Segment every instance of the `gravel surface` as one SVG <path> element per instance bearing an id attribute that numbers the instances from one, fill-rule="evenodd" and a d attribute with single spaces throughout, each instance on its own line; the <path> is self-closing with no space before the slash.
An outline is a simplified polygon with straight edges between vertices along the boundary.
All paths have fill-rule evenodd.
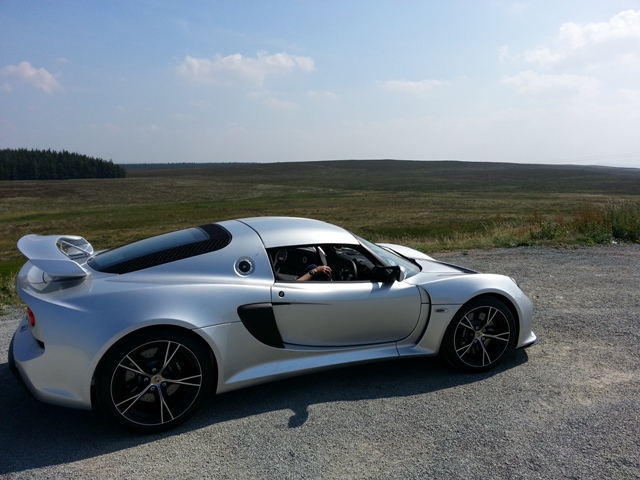
<path id="1" fill-rule="evenodd" d="M 640 245 L 612 245 L 599 247 L 558 249 L 534 247 L 438 254 L 437 258 L 483 271 L 506 274 L 517 278 L 536 306 L 534 330 L 542 342 L 528 350 L 515 352 L 499 369 L 480 375 L 460 374 L 438 359 L 411 359 L 352 367 L 287 380 L 213 397 L 191 421 L 174 431 L 156 436 L 133 435 L 112 425 L 99 414 L 49 406 L 33 400 L 10 374 L 7 362 L 7 348 L 21 312 L 15 309 L 0 317 L 0 378 L 4 387 L 0 392 L 0 478 L 199 478 L 306 479 L 342 478 L 545 479 L 639 479 L 640 471 Z"/>

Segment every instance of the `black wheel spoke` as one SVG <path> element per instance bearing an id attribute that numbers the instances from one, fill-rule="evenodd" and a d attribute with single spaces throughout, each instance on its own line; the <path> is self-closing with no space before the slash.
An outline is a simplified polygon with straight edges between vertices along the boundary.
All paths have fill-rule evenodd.
<path id="1" fill-rule="evenodd" d="M 466 345 L 464 345 L 457 349 L 456 352 L 459 356 L 461 358 L 467 354 L 473 345 L 473 344 L 474 343 L 470 342 Z"/>
<path id="2" fill-rule="evenodd" d="M 146 375 L 146 373 L 128 356 L 127 356 L 122 360 L 129 360 L 127 361 L 131 364 L 136 368 L 133 368 L 130 366 L 123 363 L 119 363 L 118 367 L 120 367 L 135 373 L 142 375 Z"/>
<path id="3" fill-rule="evenodd" d="M 484 344 L 484 342 L 479 342 L 482 350 L 482 366 L 488 365 L 492 364 L 490 356 Z M 486 358 L 486 362 L 485 364 L 485 360 Z"/>
<path id="4" fill-rule="evenodd" d="M 499 310 L 491 307 L 488 308 L 487 317 L 485 323 L 481 328 L 485 328 L 492 324 L 494 319 L 499 312 L 500 314 Z"/>
<path id="5" fill-rule="evenodd" d="M 137 401 L 145 395 L 149 389 L 148 387 L 138 394 L 124 400 L 116 404 L 116 408 L 119 410 L 122 415 L 126 414 L 129 409 L 135 405 Z M 126 408 L 122 409 L 119 407 L 126 406 Z"/>
<path id="6" fill-rule="evenodd" d="M 505 342 L 508 342 L 510 336 L 509 332 L 503 332 L 505 333 L 497 334 L 498 335 L 485 334 L 485 338 L 493 339 Z"/>
<path id="7" fill-rule="evenodd" d="M 171 410 L 165 399 L 165 396 L 163 395 L 161 390 L 159 390 L 160 406 L 160 417 L 161 423 L 165 423 L 164 411 L 166 410 L 170 417 L 167 421 L 173 420 L 175 418 L 171 411 Z"/>
<path id="8" fill-rule="evenodd" d="M 176 348 L 170 356 L 169 355 L 171 348 L 171 344 L 175 342 L 168 341 L 167 344 L 163 366 L 162 365 L 161 370 L 164 370 L 171 361 L 174 356 L 180 348 L 180 344 L 176 344 Z"/>
<path id="9" fill-rule="evenodd" d="M 140 393 L 124 400 L 116 404 L 117 409 L 118 408 L 123 415 L 144 395 L 147 393 L 148 388 L 147 388 Z M 127 404 L 129 405 L 127 407 L 122 410 L 120 410 L 120 407 Z"/>
<path id="10" fill-rule="evenodd" d="M 465 316 L 460 323 L 460 326 L 470 329 L 470 330 L 475 332 L 475 329 L 473 325 L 467 316 Z"/>
<path id="11" fill-rule="evenodd" d="M 165 379 L 166 383 L 170 384 L 174 384 L 190 386 L 197 387 L 201 386 L 201 375 L 195 375 L 195 376 L 183 378 L 184 379 Z M 193 379 L 197 379 L 200 381 L 195 382 L 189 381 Z"/>

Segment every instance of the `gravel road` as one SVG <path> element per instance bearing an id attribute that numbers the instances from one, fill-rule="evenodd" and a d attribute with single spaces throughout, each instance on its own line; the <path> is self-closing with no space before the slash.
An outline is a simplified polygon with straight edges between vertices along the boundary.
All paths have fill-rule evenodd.
<path id="1" fill-rule="evenodd" d="M 297 479 L 351 478 L 362 479 L 414 478 L 471 479 L 640 479 L 640 245 L 611 245 L 590 248 L 551 248 L 533 247 L 440 254 L 436 258 L 488 272 L 503 273 L 517 278 L 536 306 L 534 330 L 542 342 L 537 346 L 514 354 L 499 369 L 480 375 L 460 374 L 438 359 L 413 359 L 351 367 L 269 384 L 211 398 L 193 419 L 175 431 L 152 437 L 126 433 L 94 413 L 47 406 L 32 399 L 9 373 L 6 350 L 20 313 L 16 310 L 0 317 L 0 416 L 0 478 L 66 478 Z"/>

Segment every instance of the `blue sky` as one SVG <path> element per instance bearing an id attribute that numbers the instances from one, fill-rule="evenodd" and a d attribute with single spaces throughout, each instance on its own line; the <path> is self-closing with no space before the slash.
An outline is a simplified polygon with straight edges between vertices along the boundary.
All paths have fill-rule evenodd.
<path id="1" fill-rule="evenodd" d="M 381 158 L 627 166 L 640 168 L 640 0 L 570 0 L 278 1 L 61 0 L 57 1 L 0 0 L 0 148 L 64 149 L 121 163 L 156 162 L 271 162 Z"/>

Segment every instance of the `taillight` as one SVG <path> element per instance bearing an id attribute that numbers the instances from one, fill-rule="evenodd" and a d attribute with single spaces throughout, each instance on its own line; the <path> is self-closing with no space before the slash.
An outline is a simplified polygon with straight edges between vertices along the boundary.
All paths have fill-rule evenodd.
<path id="1" fill-rule="evenodd" d="M 32 310 L 28 307 L 27 308 L 27 313 L 29 321 L 30 326 L 33 327 L 34 327 L 36 323 L 36 319 L 34 314 Z"/>

